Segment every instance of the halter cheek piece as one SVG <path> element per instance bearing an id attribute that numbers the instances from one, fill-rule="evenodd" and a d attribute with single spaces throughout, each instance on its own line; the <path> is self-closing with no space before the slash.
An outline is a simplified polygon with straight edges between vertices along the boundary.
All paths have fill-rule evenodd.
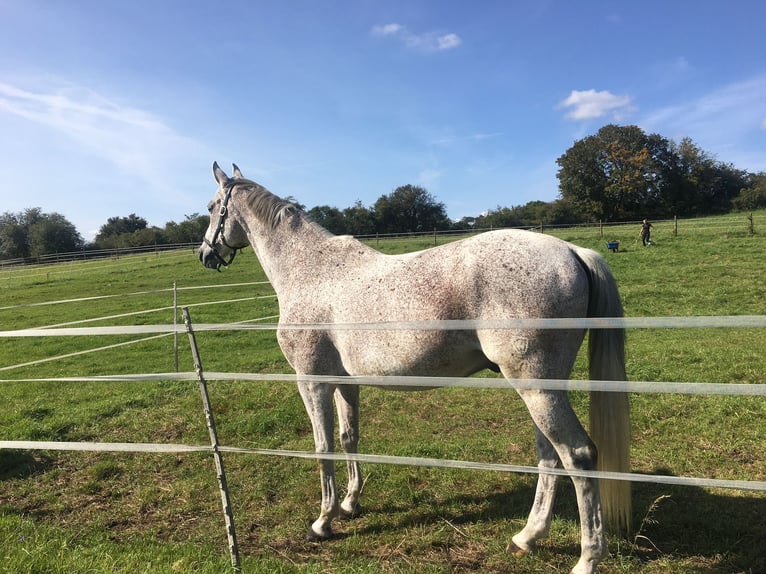
<path id="1" fill-rule="evenodd" d="M 227 267 L 232 263 L 237 253 L 237 249 L 229 245 L 226 241 L 223 233 L 225 225 L 226 218 L 228 214 L 228 205 L 234 185 L 228 184 L 219 212 L 219 220 L 211 241 L 205 237 L 204 242 L 212 251 L 218 262 L 216 269 L 220 272 L 222 266 Z M 228 261 L 218 252 L 216 245 L 219 240 L 226 247 L 231 251 Z"/>

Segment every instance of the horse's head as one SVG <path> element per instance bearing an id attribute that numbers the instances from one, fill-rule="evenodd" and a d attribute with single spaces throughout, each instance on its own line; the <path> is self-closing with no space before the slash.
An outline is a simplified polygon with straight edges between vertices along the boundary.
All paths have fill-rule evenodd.
<path id="1" fill-rule="evenodd" d="M 201 263 L 206 267 L 219 270 L 223 266 L 228 266 L 233 260 L 237 250 L 243 248 L 249 244 L 247 235 L 235 216 L 230 211 L 229 203 L 233 191 L 237 184 L 243 177 L 238 167 L 233 165 L 233 178 L 229 178 L 215 161 L 213 167 L 214 176 L 219 186 L 215 196 L 208 206 L 210 214 L 210 222 L 202 244 L 199 249 L 198 254 Z"/>

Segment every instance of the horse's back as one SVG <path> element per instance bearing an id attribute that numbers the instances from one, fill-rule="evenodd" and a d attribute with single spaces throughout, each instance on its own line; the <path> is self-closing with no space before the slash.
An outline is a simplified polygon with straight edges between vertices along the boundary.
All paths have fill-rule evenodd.
<path id="1" fill-rule="evenodd" d="M 464 316 L 451 318 L 497 319 L 535 317 L 559 317 L 580 313 L 580 300 L 587 300 L 587 277 L 570 244 L 551 236 L 520 230 L 499 230 L 480 234 L 464 240 L 420 252 L 407 262 L 405 273 L 414 277 L 405 284 L 419 283 L 417 276 L 421 274 L 431 278 L 422 299 L 433 299 L 435 293 L 453 293 L 460 298 Z M 413 295 L 419 298 L 421 293 L 416 290 Z"/>

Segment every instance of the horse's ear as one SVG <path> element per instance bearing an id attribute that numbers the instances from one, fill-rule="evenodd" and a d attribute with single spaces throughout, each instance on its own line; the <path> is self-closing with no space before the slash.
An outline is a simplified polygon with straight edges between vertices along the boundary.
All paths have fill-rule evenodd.
<path id="1" fill-rule="evenodd" d="M 245 179 L 241 171 L 236 164 L 232 163 L 233 171 L 233 177 L 239 179 Z"/>
<path id="2" fill-rule="evenodd" d="M 213 167 L 213 173 L 216 180 L 220 185 L 226 184 L 229 180 L 229 178 L 218 165 L 217 162 L 214 162 Z"/>

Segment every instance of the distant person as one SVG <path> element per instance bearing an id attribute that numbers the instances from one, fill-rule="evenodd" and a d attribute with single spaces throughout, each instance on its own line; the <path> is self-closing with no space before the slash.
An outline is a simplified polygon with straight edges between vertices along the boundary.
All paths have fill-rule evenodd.
<path id="1" fill-rule="evenodd" d="M 645 219 L 644 218 L 642 225 L 640 233 L 642 240 L 644 246 L 651 245 L 651 231 L 654 226 Z"/>

